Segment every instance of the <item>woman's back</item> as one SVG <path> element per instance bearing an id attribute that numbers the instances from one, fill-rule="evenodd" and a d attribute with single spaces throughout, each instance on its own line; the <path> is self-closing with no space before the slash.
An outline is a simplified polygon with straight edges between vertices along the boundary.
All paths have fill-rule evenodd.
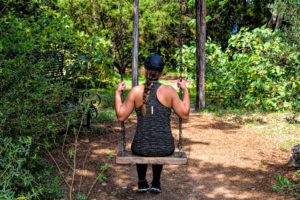
<path id="1" fill-rule="evenodd" d="M 172 108 L 172 97 L 170 94 L 170 93 L 172 89 L 170 88 L 171 86 L 164 85 L 160 85 L 160 86 L 157 90 L 157 97 L 160 103 L 166 107 L 171 108 Z M 143 102 L 143 95 L 145 86 L 144 85 L 140 85 L 135 87 L 132 89 L 136 91 L 135 100 L 135 108 L 138 108 L 142 106 Z"/>
<path id="2" fill-rule="evenodd" d="M 184 97 L 188 98 L 186 101 L 187 103 L 182 102 L 179 97 L 175 89 L 171 86 L 165 85 L 161 85 L 157 90 L 156 95 L 157 93 L 157 98 L 160 103 L 166 107 L 173 109 L 178 116 L 184 119 L 188 118 L 190 106 L 188 94 Z M 134 108 L 138 108 L 142 106 L 143 104 L 143 96 L 145 87 L 144 85 L 134 86 L 129 94 L 132 95 L 134 103 Z"/>
<path id="3" fill-rule="evenodd" d="M 135 110 L 137 114 L 138 122 L 135 136 L 132 143 L 132 151 L 138 155 L 149 156 L 166 156 L 172 154 L 175 148 L 174 144 L 174 140 L 171 131 L 170 121 L 171 109 L 165 105 L 160 102 L 157 95 L 158 91 L 162 87 L 160 83 L 156 82 L 153 85 L 150 91 L 150 94 L 146 103 L 146 114 L 147 115 L 143 116 L 141 106 L 138 106 Z M 165 97 L 161 99 L 166 99 Z"/>

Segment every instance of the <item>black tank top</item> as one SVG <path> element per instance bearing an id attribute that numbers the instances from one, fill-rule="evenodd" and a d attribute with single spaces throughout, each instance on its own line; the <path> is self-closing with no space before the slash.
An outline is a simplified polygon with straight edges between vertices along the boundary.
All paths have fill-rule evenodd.
<path id="1" fill-rule="evenodd" d="M 142 116 L 141 107 L 135 109 L 137 116 L 137 126 L 136 131 L 131 147 L 132 153 L 143 156 L 165 156 L 169 155 L 173 153 L 175 148 L 174 143 L 174 139 L 172 135 L 171 130 L 170 121 L 171 109 L 161 104 L 157 98 L 157 90 L 161 84 L 157 82 L 153 83 L 148 100 L 146 106 L 147 111 L 146 116 Z"/>

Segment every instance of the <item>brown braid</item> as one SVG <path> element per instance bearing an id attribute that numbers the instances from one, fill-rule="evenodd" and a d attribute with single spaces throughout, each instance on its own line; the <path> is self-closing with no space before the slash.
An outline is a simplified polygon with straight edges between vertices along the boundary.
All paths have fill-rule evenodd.
<path id="1" fill-rule="evenodd" d="M 143 101 L 142 110 L 142 115 L 145 116 L 147 111 L 146 110 L 146 103 L 150 94 L 151 89 L 153 85 L 153 82 L 155 82 L 159 79 L 161 72 L 155 71 L 151 71 L 147 70 L 146 73 L 146 81 L 144 85 Z"/>

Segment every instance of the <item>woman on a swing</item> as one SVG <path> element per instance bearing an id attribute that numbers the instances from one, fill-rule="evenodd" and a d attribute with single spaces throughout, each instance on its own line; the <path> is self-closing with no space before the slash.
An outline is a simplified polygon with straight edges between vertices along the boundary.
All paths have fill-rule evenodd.
<path id="1" fill-rule="evenodd" d="M 156 54 L 152 54 L 144 62 L 146 80 L 145 84 L 136 86 L 131 89 L 125 101 L 122 104 L 121 93 L 126 87 L 125 82 L 123 81 L 119 83 L 115 94 L 115 104 L 116 114 L 119 121 L 125 121 L 134 109 L 135 109 L 137 116 L 137 126 L 134 138 L 132 142 L 131 149 L 134 154 L 141 156 L 151 156 L 155 157 L 160 156 L 168 156 L 173 154 L 175 148 L 174 141 L 171 131 L 170 118 L 172 108 L 176 114 L 183 119 L 187 119 L 190 111 L 190 100 L 188 91 L 185 80 L 178 81 L 177 86 L 183 91 L 183 100 L 180 99 L 176 91 L 172 86 L 162 85 L 158 81 L 162 74 L 164 63 L 160 56 Z M 163 165 L 152 165 L 153 175 L 152 186 L 150 189 L 146 179 L 147 164 L 136 164 L 138 176 L 138 192 L 145 192 L 150 191 L 156 193 L 161 193 L 160 180 L 160 176 L 162 171 Z"/>

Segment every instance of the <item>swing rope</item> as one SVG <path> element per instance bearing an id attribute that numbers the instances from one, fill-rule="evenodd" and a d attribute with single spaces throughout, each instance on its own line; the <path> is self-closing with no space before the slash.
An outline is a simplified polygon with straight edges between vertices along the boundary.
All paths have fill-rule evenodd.
<path id="1" fill-rule="evenodd" d="M 120 63 L 121 73 L 120 72 L 122 82 L 124 79 L 123 68 L 124 70 L 124 57 L 123 52 L 124 54 L 123 41 L 122 43 L 123 37 L 123 8 L 123 1 L 119 0 L 120 8 L 120 17 L 119 21 L 120 25 L 119 35 L 120 41 L 120 48 L 121 52 L 119 55 L 120 59 Z M 183 52 L 183 45 L 182 32 L 183 26 L 182 17 L 183 13 L 182 0 L 180 0 L 180 19 L 179 40 L 180 46 L 179 69 L 180 75 L 179 80 L 182 81 Z M 125 137 L 126 134 L 124 121 L 122 122 L 121 123 L 121 135 L 119 143 L 119 151 L 121 155 L 124 155 L 125 153 L 126 142 Z M 184 152 L 183 146 L 182 131 L 182 118 L 179 117 L 179 137 L 178 146 L 179 152 Z M 122 91 L 122 103 L 124 99 L 124 94 Z M 180 95 L 182 98 L 182 92 L 180 89 Z"/>
<path id="2" fill-rule="evenodd" d="M 120 71 L 121 79 L 122 82 L 124 79 L 124 73 L 123 75 L 124 67 L 124 58 L 123 37 L 123 20 L 122 22 L 123 14 L 123 9 L 122 11 L 123 5 L 123 1 L 121 0 L 119 1 L 120 5 L 120 28 L 119 33 L 120 49 L 121 51 L 119 55 L 121 73 Z M 119 144 L 119 148 L 122 156 L 123 155 L 124 155 L 126 145 L 125 134 L 126 134 L 125 129 L 125 124 L 123 120 L 121 123 L 121 135 Z M 124 97 L 124 93 L 122 90 L 122 94 L 121 97 L 123 103 Z"/>
<path id="3" fill-rule="evenodd" d="M 180 23 L 179 36 L 180 48 L 180 52 L 179 65 L 180 76 L 179 78 L 181 82 L 182 80 L 182 75 L 183 55 L 183 46 L 182 31 L 183 27 L 182 16 L 183 15 L 182 0 L 180 0 Z M 179 152 L 183 152 L 182 129 L 182 118 L 179 117 L 179 139 L 178 146 Z M 182 97 L 182 90 L 180 90 L 180 97 Z"/>

